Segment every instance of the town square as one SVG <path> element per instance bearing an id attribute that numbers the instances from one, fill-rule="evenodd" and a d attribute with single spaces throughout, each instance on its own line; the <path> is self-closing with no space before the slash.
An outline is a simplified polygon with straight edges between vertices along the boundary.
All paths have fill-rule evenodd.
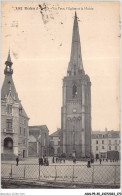
<path id="1" fill-rule="evenodd" d="M 110 188 L 115 189 L 120 188 L 120 169 L 121 153 L 120 146 L 121 142 L 120 135 L 120 102 L 119 85 L 120 55 L 119 57 L 120 42 L 119 38 L 120 28 L 117 17 L 119 17 L 119 3 L 114 2 L 115 6 L 114 8 L 110 2 L 106 3 L 110 12 L 102 5 L 89 2 L 74 2 L 70 5 L 71 2 L 48 3 L 44 2 L 8 2 L 2 2 L 2 55 L 2 67 L 1 75 L 2 79 L 1 94 L 1 176 L 2 188 L 33 188 L 36 186 L 41 189 L 46 188 L 78 189 L 87 188 Z M 96 12 L 100 7 L 100 13 Z M 111 15 L 115 10 L 115 15 Z M 111 21 L 111 16 L 113 16 L 113 21 Z M 109 37 L 111 30 L 113 33 Z M 103 32 L 104 25 L 106 30 Z M 102 21 L 100 27 L 100 20 Z"/>

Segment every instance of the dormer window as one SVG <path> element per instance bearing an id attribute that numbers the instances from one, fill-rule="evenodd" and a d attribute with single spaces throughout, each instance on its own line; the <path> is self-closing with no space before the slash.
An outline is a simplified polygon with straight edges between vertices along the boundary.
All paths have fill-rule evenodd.
<path id="1" fill-rule="evenodd" d="M 22 114 L 22 107 L 20 107 L 19 110 L 19 114 Z"/>
<path id="2" fill-rule="evenodd" d="M 7 112 L 8 114 L 12 114 L 12 105 L 9 105 L 8 103 L 7 108 Z"/>

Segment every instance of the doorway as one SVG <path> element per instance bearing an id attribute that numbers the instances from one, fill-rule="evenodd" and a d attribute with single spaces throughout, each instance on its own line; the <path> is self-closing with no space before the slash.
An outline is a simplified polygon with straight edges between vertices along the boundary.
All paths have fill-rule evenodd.
<path id="1" fill-rule="evenodd" d="M 4 139 L 4 153 L 8 154 L 12 154 L 13 152 L 13 140 L 9 137 L 8 137 Z"/>
<path id="2" fill-rule="evenodd" d="M 25 150 L 23 150 L 23 158 L 25 158 Z"/>

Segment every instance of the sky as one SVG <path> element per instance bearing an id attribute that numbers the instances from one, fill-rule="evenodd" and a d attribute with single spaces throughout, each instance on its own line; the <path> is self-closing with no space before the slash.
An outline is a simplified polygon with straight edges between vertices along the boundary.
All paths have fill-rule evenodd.
<path id="1" fill-rule="evenodd" d="M 92 126 L 92 130 L 99 130 L 104 131 L 106 127 L 109 130 L 120 130 L 120 2 L 48 2 L 27 2 L 2 2 L 1 5 L 1 67 L 1 84 L 3 84 L 5 63 L 10 48 L 11 57 L 13 64 L 13 79 L 20 99 L 24 108 L 30 119 L 29 121 L 29 125 L 46 125 L 51 133 L 61 127 L 61 117 L 62 95 L 62 79 L 67 73 L 68 64 L 70 59 L 71 45 L 73 25 L 75 10 L 76 9 L 78 18 L 83 64 L 85 71 L 85 73 L 89 75 L 92 84 L 91 89 L 91 102 Z"/>

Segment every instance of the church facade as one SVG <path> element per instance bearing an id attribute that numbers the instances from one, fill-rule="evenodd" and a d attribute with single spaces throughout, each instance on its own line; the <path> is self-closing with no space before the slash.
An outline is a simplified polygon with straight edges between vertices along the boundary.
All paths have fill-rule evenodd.
<path id="1" fill-rule="evenodd" d="M 28 127 L 28 123 L 29 119 L 22 105 L 20 100 L 19 100 L 13 80 L 12 75 L 13 74 L 12 63 L 10 55 L 10 50 L 8 56 L 6 63 L 5 61 L 5 68 L 4 72 L 5 76 L 3 84 L 1 91 L 1 158 L 4 159 L 16 159 L 14 158 L 18 156 L 21 158 L 28 157 L 28 134 L 29 130 Z"/>
<path id="2" fill-rule="evenodd" d="M 63 105 L 61 109 L 61 128 L 62 132 L 61 143 L 62 153 L 65 153 L 67 157 L 90 157 L 91 153 L 91 84 L 89 76 L 85 73 L 83 66 L 81 51 L 81 47 L 80 40 L 78 23 L 77 14 L 75 13 L 73 29 L 72 40 L 71 53 L 70 60 L 67 71 L 67 76 L 64 77 L 63 82 Z"/>

